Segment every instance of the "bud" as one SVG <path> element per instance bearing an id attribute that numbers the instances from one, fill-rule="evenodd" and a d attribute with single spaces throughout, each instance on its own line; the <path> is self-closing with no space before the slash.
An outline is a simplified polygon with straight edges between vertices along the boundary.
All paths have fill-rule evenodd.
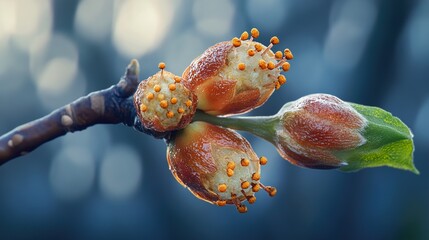
<path id="1" fill-rule="evenodd" d="M 271 49 L 274 45 L 279 43 L 278 37 L 273 37 L 270 44 L 266 46 L 253 40 L 255 38 L 260 35 L 253 30 L 252 38 L 247 41 L 248 33 L 243 33 L 240 39 L 234 37 L 232 41 L 221 42 L 206 50 L 202 55 L 195 59 L 185 71 L 182 76 L 186 85 L 198 96 L 198 108 L 212 115 L 227 115 L 243 113 L 258 107 L 268 100 L 275 89 L 277 89 L 286 82 L 286 78 L 281 74 L 281 71 L 288 71 L 290 66 L 286 59 L 281 52 L 275 55 Z"/>
<path id="2" fill-rule="evenodd" d="M 285 105 L 278 113 L 279 121 L 276 131 L 276 136 L 275 143 L 281 156 L 296 165 L 313 168 L 337 168 L 347 164 L 335 154 L 335 152 L 348 149 L 353 149 L 365 144 L 366 140 L 362 133 L 367 124 L 367 120 L 347 103 L 342 101 L 335 96 L 324 94 L 314 94 L 299 99 L 291 103 Z"/>
<path id="3" fill-rule="evenodd" d="M 369 167 L 388 166 L 401 169 L 409 170 L 417 174 L 418 172 L 414 165 L 412 156 L 414 148 L 411 131 L 402 121 L 382 109 L 345 102 L 334 96 L 325 94 L 314 94 L 299 99 L 284 106 L 277 115 L 279 121 L 276 130 L 274 143 L 282 157 L 297 165 L 313 168 L 340 168 L 344 171 L 354 171 Z"/>
<path id="4" fill-rule="evenodd" d="M 184 129 L 178 132 L 176 136 L 168 143 L 167 154 L 167 158 L 171 172 L 178 182 L 189 189 L 195 196 L 207 202 L 221 206 L 228 204 L 235 204 L 239 212 L 247 212 L 247 207 L 241 203 L 246 200 L 251 204 L 255 202 L 256 198 L 254 195 L 260 189 L 265 189 L 272 197 L 277 192 L 275 188 L 263 185 L 260 181 L 260 162 L 264 165 L 268 161 L 264 156 L 259 159 L 246 139 L 234 131 L 206 123 L 200 122 L 193 122 Z"/>
<path id="5" fill-rule="evenodd" d="M 181 129 L 187 126 L 191 121 L 196 111 L 197 99 L 195 95 L 187 88 L 182 83 L 181 78 L 169 72 L 164 70 L 165 66 L 164 62 L 159 64 L 161 71 L 144 81 L 141 81 L 135 94 L 134 95 L 134 104 L 137 111 L 137 114 L 144 127 L 159 132 L 163 132 Z"/>
<path id="6" fill-rule="evenodd" d="M 313 94 L 301 98 L 295 101 L 285 104 L 276 115 L 263 117 L 258 116 L 252 117 L 240 117 L 232 118 L 212 116 L 201 112 L 197 113 L 194 120 L 205 121 L 234 129 L 248 131 L 274 144 L 282 157 L 294 164 L 305 167 L 323 169 L 339 168 L 344 171 L 355 171 L 365 168 L 383 166 L 388 166 L 411 171 L 418 174 L 413 162 L 413 136 L 409 128 L 399 119 L 382 109 L 345 102 L 334 96 L 325 94 Z"/>

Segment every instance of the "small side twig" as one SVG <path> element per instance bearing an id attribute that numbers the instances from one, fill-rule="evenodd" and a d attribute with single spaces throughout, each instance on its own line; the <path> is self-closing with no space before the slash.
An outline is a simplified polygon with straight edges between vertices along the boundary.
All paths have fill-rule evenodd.
<path id="1" fill-rule="evenodd" d="M 1 136 L 0 137 L 0 165 L 1 165 L 12 159 L 30 152 L 39 146 L 51 140 L 64 135 L 69 132 L 80 131 L 96 124 L 115 124 L 122 123 L 128 126 L 133 127 L 137 130 L 154 136 L 158 138 L 165 137 L 166 134 L 162 134 L 145 129 L 138 120 L 133 103 L 132 96 L 136 90 L 138 85 L 139 65 L 138 60 L 132 60 L 128 66 L 124 75 L 117 84 L 109 88 L 91 93 L 72 102 L 60 108 L 41 118 L 22 125 Z"/>

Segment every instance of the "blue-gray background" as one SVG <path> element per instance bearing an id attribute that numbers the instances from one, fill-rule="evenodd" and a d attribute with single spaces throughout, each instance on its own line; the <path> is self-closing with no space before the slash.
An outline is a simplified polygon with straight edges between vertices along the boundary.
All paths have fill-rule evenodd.
<path id="1" fill-rule="evenodd" d="M 262 171 L 263 182 L 278 187 L 278 195 L 272 199 L 261 192 L 247 214 L 238 214 L 233 207 L 220 208 L 198 200 L 176 182 L 169 171 L 165 157 L 165 143 L 122 126 L 98 126 L 51 141 L 33 152 L 0 167 L 0 239 L 114 239 L 144 238 L 149 239 L 257 239 L 429 239 L 429 133 L 426 122 L 429 117 L 429 1 L 353 0 L 250 1 L 210 0 L 195 1 L 183 0 L 168 1 L 110 0 L 55 1 L 0 0 L 0 133 L 4 133 L 18 125 L 47 114 L 54 109 L 90 92 L 107 87 L 117 81 L 131 58 L 138 58 L 141 64 L 141 79 L 156 73 L 158 61 L 166 61 L 167 69 L 179 75 L 192 60 L 207 48 L 217 42 L 230 39 L 253 27 L 259 27 L 261 34 L 260 41 L 266 44 L 271 36 L 276 35 L 282 40 L 276 49 L 290 48 L 294 54 L 291 70 L 287 74 L 288 83 L 273 95 L 265 105 L 249 115 L 266 115 L 275 113 L 284 103 L 311 93 L 321 92 L 333 94 L 345 100 L 384 108 L 401 118 L 415 133 L 415 162 L 421 173 L 420 177 L 409 172 L 386 168 L 367 169 L 357 173 L 347 174 L 336 171 L 309 170 L 293 166 L 280 158 L 272 146 L 247 134 L 257 154 L 269 156 L 269 163 Z"/>

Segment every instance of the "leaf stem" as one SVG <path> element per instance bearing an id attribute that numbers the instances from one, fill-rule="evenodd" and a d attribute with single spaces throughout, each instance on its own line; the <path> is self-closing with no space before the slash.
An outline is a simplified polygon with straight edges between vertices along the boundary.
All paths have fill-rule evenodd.
<path id="1" fill-rule="evenodd" d="M 202 121 L 210 123 L 216 125 L 237 130 L 245 131 L 253 134 L 266 140 L 270 142 L 274 142 L 275 132 L 275 128 L 278 122 L 278 118 L 276 115 L 268 116 L 256 116 L 234 117 L 233 118 L 227 117 L 221 117 L 210 115 L 199 110 L 195 114 L 193 121 Z"/>

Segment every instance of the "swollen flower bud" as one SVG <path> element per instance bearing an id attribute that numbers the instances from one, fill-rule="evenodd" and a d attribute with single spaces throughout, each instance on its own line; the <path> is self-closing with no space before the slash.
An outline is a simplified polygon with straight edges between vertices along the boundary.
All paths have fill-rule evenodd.
<path id="1" fill-rule="evenodd" d="M 365 144 L 366 140 L 362 133 L 367 124 L 367 120 L 347 103 L 331 95 L 323 94 L 314 94 L 299 99 L 291 103 L 286 104 L 278 113 L 279 121 L 276 131 L 276 136 L 275 143 L 280 154 L 284 158 L 297 165 L 313 168 L 337 168 L 346 164 L 343 159 L 339 158 L 335 153 L 342 150 L 353 149 Z"/>
<path id="2" fill-rule="evenodd" d="M 272 38 L 269 45 L 265 46 L 253 40 L 260 34 L 256 29 L 252 29 L 252 39 L 247 40 L 248 34 L 243 33 L 241 38 L 234 38 L 230 41 L 221 42 L 207 49 L 202 55 L 195 59 L 185 71 L 182 76 L 186 85 L 198 96 L 198 108 L 212 115 L 227 115 L 243 113 L 258 107 L 268 100 L 275 89 L 277 89 L 286 82 L 286 78 L 281 74 L 281 71 L 288 71 L 290 66 L 286 58 L 281 54 L 274 54 L 271 48 L 280 41 L 276 36 Z"/>
<path id="3" fill-rule="evenodd" d="M 246 200 L 251 204 L 255 202 L 256 198 L 253 194 L 261 188 L 264 189 L 273 197 L 276 192 L 276 188 L 265 186 L 260 182 L 260 161 L 264 164 L 268 161 L 264 156 L 259 159 L 246 139 L 234 131 L 206 123 L 200 122 L 193 122 L 184 129 L 178 132 L 176 136 L 168 143 L 167 158 L 171 172 L 179 183 L 186 187 L 197 197 L 205 201 L 221 206 L 228 204 L 235 204 L 239 212 L 247 212 L 247 207 L 241 203 Z"/>
<path id="4" fill-rule="evenodd" d="M 171 73 L 164 70 L 165 66 L 164 62 L 159 64 L 161 71 L 150 77 L 146 81 L 141 81 L 135 94 L 134 95 L 134 104 L 137 111 L 137 114 L 144 127 L 159 132 L 163 132 L 182 129 L 190 123 L 196 111 L 197 99 L 195 95 L 181 82 L 181 78 Z"/>

